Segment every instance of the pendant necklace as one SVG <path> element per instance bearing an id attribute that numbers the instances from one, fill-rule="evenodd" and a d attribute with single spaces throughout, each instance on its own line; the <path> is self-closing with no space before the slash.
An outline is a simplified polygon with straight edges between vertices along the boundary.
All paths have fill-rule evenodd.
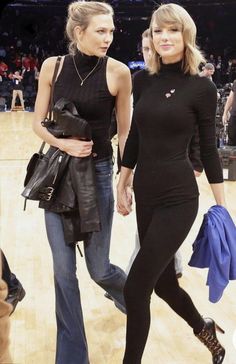
<path id="1" fill-rule="evenodd" d="M 79 77 L 81 82 L 80 85 L 80 86 L 84 86 L 83 85 L 85 81 L 94 71 L 98 65 L 100 59 L 98 57 L 98 60 L 94 67 L 93 68 L 87 75 L 84 79 L 81 76 L 76 65 L 75 59 L 73 55 L 72 59 L 73 57 L 74 66 L 77 73 Z"/>
<path id="2" fill-rule="evenodd" d="M 175 90 L 176 89 L 172 89 L 164 95 L 166 96 L 164 97 L 168 98 L 172 96 L 173 94 L 174 96 Z"/>

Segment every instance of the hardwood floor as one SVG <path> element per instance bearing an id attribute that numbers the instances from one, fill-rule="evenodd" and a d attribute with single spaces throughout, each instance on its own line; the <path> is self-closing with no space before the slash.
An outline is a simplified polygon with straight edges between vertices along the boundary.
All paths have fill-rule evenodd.
<path id="1" fill-rule="evenodd" d="M 31 130 L 32 113 L 22 112 L 2 112 L 0 116 L 1 143 L 0 156 L 0 236 L 1 246 L 6 255 L 12 270 L 21 281 L 26 291 L 26 295 L 23 301 L 19 303 L 15 312 L 11 317 L 11 350 L 16 364 L 54 364 L 55 340 L 54 292 L 51 254 L 46 237 L 43 218 L 43 211 L 37 208 L 37 203 L 31 201 L 27 202 L 27 211 L 23 211 L 23 199 L 21 195 L 27 162 L 32 153 L 39 149 L 40 141 Z M 77 261 L 80 286 L 91 364 L 121 364 L 125 341 L 125 316 L 116 309 L 111 301 L 104 298 L 104 293 L 89 277 L 84 260 L 78 253 Z M 191 254 L 191 245 L 197 233 L 204 214 L 214 201 L 205 177 L 201 176 L 198 181 L 201 194 L 199 213 L 192 229 L 181 249 L 184 267 L 184 274 L 180 283 L 190 294 L 200 312 L 205 316 L 213 317 L 226 331 L 226 335 L 219 335 L 221 342 L 225 345 L 227 352 L 224 364 L 236 364 L 236 342 L 233 346 L 233 334 L 236 334 L 236 282 L 232 281 L 228 286 L 221 300 L 216 304 L 211 304 L 208 300 L 208 289 L 205 284 L 207 271 L 191 268 L 187 264 Z M 152 313 L 152 324 L 142 364 L 211 364 L 211 356 L 202 344 L 194 337 L 190 328 L 163 302 L 153 295 L 151 307 Z M 130 216 L 123 218 L 115 212 L 112 238 L 111 261 L 125 269 L 134 246 L 135 225 L 134 211 Z M 226 182 L 225 185 L 228 207 L 232 216 L 236 221 L 236 182 Z"/>

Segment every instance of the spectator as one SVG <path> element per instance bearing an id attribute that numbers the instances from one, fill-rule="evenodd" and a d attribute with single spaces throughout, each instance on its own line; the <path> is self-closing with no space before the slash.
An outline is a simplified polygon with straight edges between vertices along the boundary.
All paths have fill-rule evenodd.
<path id="1" fill-rule="evenodd" d="M 13 59 L 13 63 L 14 65 L 16 70 L 21 70 L 22 68 L 22 60 L 20 55 L 18 54 L 16 54 L 16 56 L 14 60 Z"/>
<path id="2" fill-rule="evenodd" d="M 222 83 L 222 79 L 223 65 L 222 59 L 220 55 L 217 58 L 217 59 L 215 67 L 215 82 L 218 88 Z"/>
<path id="3" fill-rule="evenodd" d="M 5 64 L 1 58 L 0 61 L 0 75 L 3 77 L 7 76 L 6 75 L 7 70 L 8 72 L 8 67 L 6 63 Z"/>
<path id="4" fill-rule="evenodd" d="M 1 58 L 5 58 L 6 56 L 6 51 L 4 47 L 0 45 L 0 56 Z"/>
<path id="5" fill-rule="evenodd" d="M 234 82 L 234 81 L 236 78 L 236 59 L 234 59 L 236 58 L 232 59 L 232 61 L 229 71 L 229 82 Z"/>
<path id="6" fill-rule="evenodd" d="M 209 59 L 209 61 L 207 61 L 215 66 L 216 63 L 215 58 L 213 54 L 210 54 Z"/>
<path id="7" fill-rule="evenodd" d="M 236 79 L 233 84 L 232 90 L 231 90 L 226 102 L 223 115 L 223 122 L 225 125 L 228 121 L 228 144 L 231 145 L 236 146 L 236 99 L 235 95 L 236 89 Z"/>
<path id="8" fill-rule="evenodd" d="M 19 71 L 15 71 L 12 77 L 13 77 L 13 90 L 11 107 L 11 111 L 14 111 L 15 107 L 15 103 L 17 95 L 19 97 L 22 109 L 23 112 L 24 110 L 24 105 L 23 94 L 23 90 L 22 81 L 23 77 L 21 76 Z"/>
<path id="9" fill-rule="evenodd" d="M 215 70 L 215 69 L 214 65 L 210 63 L 206 63 L 199 75 L 202 77 L 206 77 L 210 79 L 212 82 L 212 75 L 214 74 Z"/>

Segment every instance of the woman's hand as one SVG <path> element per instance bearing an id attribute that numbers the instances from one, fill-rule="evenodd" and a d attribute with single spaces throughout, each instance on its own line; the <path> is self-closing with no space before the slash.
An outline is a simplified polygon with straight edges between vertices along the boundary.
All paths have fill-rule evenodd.
<path id="1" fill-rule="evenodd" d="M 89 156 L 92 152 L 93 141 L 88 141 L 80 140 L 73 138 L 69 138 L 67 139 L 59 139 L 58 141 L 58 145 L 59 149 L 65 152 L 69 155 L 75 157 L 85 157 Z"/>
<path id="2" fill-rule="evenodd" d="M 127 216 L 132 210 L 132 189 L 130 186 L 122 187 L 117 186 L 117 209 L 118 213 L 124 216 Z"/>
<path id="3" fill-rule="evenodd" d="M 222 120 L 223 124 L 227 124 L 228 120 L 228 115 L 224 113 L 222 117 Z"/>

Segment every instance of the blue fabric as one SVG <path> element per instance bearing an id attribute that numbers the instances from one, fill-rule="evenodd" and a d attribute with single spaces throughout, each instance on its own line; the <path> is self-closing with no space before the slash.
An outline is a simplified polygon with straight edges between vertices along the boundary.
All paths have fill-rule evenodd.
<path id="1" fill-rule="evenodd" d="M 205 215 L 197 237 L 193 245 L 193 253 L 188 264 L 193 267 L 204 268 L 209 268 L 206 284 L 209 286 L 209 300 L 213 303 L 218 302 L 222 296 L 224 291 L 230 280 L 236 279 L 236 227 L 231 217 L 226 209 L 221 206 L 217 205 L 211 207 Z"/>

